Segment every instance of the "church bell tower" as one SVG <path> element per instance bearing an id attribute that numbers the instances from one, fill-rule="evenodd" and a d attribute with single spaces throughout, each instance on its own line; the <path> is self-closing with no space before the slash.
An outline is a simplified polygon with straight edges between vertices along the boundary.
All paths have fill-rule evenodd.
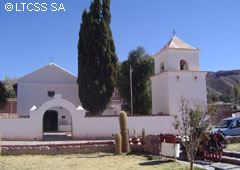
<path id="1" fill-rule="evenodd" d="M 200 71 L 199 66 L 199 53 L 200 49 L 198 47 L 197 49 L 191 46 L 174 35 L 166 45 L 157 53 L 153 55 L 155 66 L 155 76 L 151 77 L 152 89 L 152 114 L 160 114 L 179 115 L 180 106 L 181 98 L 183 98 L 192 101 L 199 101 L 202 103 L 207 104 L 206 78 L 207 71 Z"/>

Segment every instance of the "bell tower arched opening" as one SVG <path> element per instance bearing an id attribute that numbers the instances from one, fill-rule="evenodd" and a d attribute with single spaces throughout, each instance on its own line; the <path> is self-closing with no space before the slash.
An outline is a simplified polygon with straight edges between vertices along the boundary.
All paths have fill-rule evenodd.
<path id="1" fill-rule="evenodd" d="M 188 64 L 185 60 L 181 60 L 180 63 L 180 70 L 188 70 Z"/>
<path id="2" fill-rule="evenodd" d="M 165 69 L 163 61 L 160 65 L 160 72 L 164 72 Z"/>

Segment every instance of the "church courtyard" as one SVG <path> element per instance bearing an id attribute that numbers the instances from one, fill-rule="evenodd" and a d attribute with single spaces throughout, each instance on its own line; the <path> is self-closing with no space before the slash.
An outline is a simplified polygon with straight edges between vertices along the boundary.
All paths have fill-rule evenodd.
<path id="1" fill-rule="evenodd" d="M 101 170 L 128 170 L 126 169 L 133 170 L 149 170 L 149 169 L 153 170 L 157 169 L 158 170 L 184 170 L 189 167 L 185 165 L 177 162 L 162 160 L 157 156 L 147 155 L 149 154 L 141 155 L 119 155 L 117 156 L 111 153 L 96 153 L 94 154 L 82 154 L 60 155 L 51 156 L 47 155 L 32 155 L 10 156 L 0 156 L 0 169 L 3 170 L 31 170 L 35 169 L 42 170 L 56 170 L 54 169 L 63 170 L 96 170 L 96 169 Z M 194 170 L 201 170 L 199 167 Z"/>

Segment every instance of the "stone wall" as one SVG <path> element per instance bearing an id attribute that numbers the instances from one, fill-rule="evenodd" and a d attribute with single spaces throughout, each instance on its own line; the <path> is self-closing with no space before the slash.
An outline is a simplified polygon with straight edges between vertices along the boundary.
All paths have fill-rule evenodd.
<path id="1" fill-rule="evenodd" d="M 227 143 L 240 143 L 240 136 L 227 136 L 226 139 Z"/>
<path id="2" fill-rule="evenodd" d="M 107 143 L 88 145 L 84 144 L 80 144 L 56 145 L 35 145 L 29 146 L 31 145 L 19 146 L 3 146 L 0 153 L 2 154 L 0 155 L 19 155 L 23 154 L 40 155 L 38 154 L 45 155 L 49 155 L 68 154 L 87 154 L 92 153 L 103 152 L 114 153 L 114 143 L 112 142 L 111 141 L 108 145 Z"/>

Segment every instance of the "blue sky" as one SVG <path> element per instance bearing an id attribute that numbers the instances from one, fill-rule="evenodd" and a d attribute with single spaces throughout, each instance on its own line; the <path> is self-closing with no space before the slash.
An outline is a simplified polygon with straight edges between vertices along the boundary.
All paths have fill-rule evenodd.
<path id="1" fill-rule="evenodd" d="M 112 0 L 111 5 L 111 10 L 112 18 L 111 27 L 116 48 L 116 52 L 120 61 L 127 60 L 129 50 L 135 49 L 140 45 L 144 47 L 149 54 L 158 52 L 169 40 L 172 36 L 172 30 L 176 29 L 176 36 L 193 46 L 197 48 L 199 45 L 202 50 L 200 53 L 200 66 L 201 70 L 211 71 L 240 69 L 240 0 L 137 0 Z M 82 12 L 85 8 L 89 9 L 90 0 L 0 0 L 0 55 L 1 59 L 0 70 L 0 79 L 4 79 L 5 75 L 12 77 L 20 77 L 33 71 L 49 63 L 52 57 L 55 63 L 76 75 L 77 75 L 77 46 Z M 48 11 L 31 12 L 27 11 L 26 5 L 24 11 L 21 3 L 47 3 Z M 54 12 L 55 8 L 50 6 L 51 3 L 57 3 L 52 6 L 58 7 L 62 3 L 66 11 L 61 10 Z M 6 11 L 5 6 L 8 3 L 12 3 L 15 8 L 11 11 Z M 18 6 L 17 10 L 22 10 L 16 12 L 16 2 Z M 30 4 L 29 9 L 33 9 Z M 41 7 L 42 10 L 46 9 Z"/>

